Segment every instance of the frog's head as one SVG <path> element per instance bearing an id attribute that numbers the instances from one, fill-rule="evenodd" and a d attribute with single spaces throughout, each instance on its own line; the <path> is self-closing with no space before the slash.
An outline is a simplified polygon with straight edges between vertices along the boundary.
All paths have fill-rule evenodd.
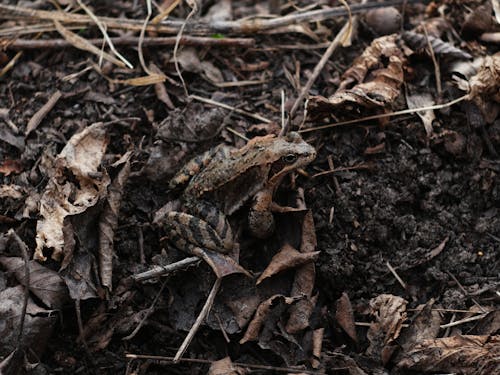
<path id="1" fill-rule="evenodd" d="M 274 156 L 271 171 L 270 179 L 277 180 L 288 173 L 302 167 L 306 166 L 316 158 L 316 151 L 312 146 L 305 142 L 299 134 L 295 132 L 291 132 L 287 136 L 274 138 L 272 147 Z"/>

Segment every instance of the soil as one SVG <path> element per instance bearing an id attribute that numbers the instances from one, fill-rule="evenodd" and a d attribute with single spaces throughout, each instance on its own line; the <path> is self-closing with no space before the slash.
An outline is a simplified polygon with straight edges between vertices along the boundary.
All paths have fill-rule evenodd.
<path id="1" fill-rule="evenodd" d="M 255 48 L 195 47 L 204 61 L 211 62 L 227 79 L 239 75 L 238 80 L 264 80 L 256 85 L 217 88 L 200 73 L 184 71 L 183 77 L 190 93 L 220 101 L 248 112 L 262 114 L 276 122 L 270 125 L 234 112 L 224 111 L 196 101 L 188 103 L 173 65 L 171 46 L 144 48 L 144 59 L 161 68 L 169 78 L 165 85 L 175 109 L 190 108 L 194 115 L 174 113 L 158 96 L 153 85 L 135 87 L 105 80 L 104 75 L 124 79 L 130 77 L 106 62 L 98 73 L 93 67 L 95 56 L 72 48 L 24 51 L 12 70 L 0 79 L 0 108 L 8 109 L 8 118 L 21 129 L 11 141 L 0 141 L 0 160 L 20 163 L 19 173 L 0 174 L 0 185 L 30 186 L 32 194 L 42 194 L 48 179 L 44 159 L 57 155 L 75 133 L 96 122 L 114 122 L 107 130 L 110 141 L 103 164 L 108 166 L 112 179 L 118 172 L 109 165 L 129 150 L 133 150 L 131 174 L 124 191 L 114 243 L 113 281 L 116 289 L 124 288 L 128 294 L 113 293 L 113 299 L 106 305 L 104 296 L 81 301 L 81 314 L 84 324 L 113 326 L 111 340 L 95 335 L 104 342 L 101 349 L 89 353 L 78 339 L 79 332 L 74 303 L 67 304 L 40 360 L 47 373 L 93 373 L 124 374 L 128 368 L 124 353 L 173 356 L 183 340 L 215 279 L 206 265 L 192 266 L 160 281 L 124 287 L 124 280 L 132 274 L 147 270 L 153 262 L 165 264 L 186 257 L 168 246 L 163 229 L 153 223 L 155 213 L 179 194 L 168 190 L 168 180 L 189 158 L 222 143 L 239 147 L 245 142 L 226 129 L 213 136 L 213 127 L 221 123 L 249 137 L 270 132 L 280 121 L 281 91 L 286 92 L 288 110 L 298 93 L 291 83 L 298 66 L 302 88 L 325 49 L 285 48 L 277 46 L 312 43 L 307 36 L 289 33 L 278 36 L 255 35 Z M 347 338 L 335 320 L 336 302 L 345 292 L 351 301 L 356 322 L 369 322 L 369 300 L 384 293 L 407 299 L 409 311 L 432 300 L 439 309 L 466 310 L 476 305 L 498 308 L 500 256 L 500 119 L 477 127 L 470 121 L 468 104 L 464 102 L 436 111 L 435 132 L 430 138 L 417 115 L 398 116 L 381 121 L 374 120 L 303 134 L 304 138 L 319 151 L 316 160 L 305 169 L 309 177 L 299 176 L 294 183 L 304 188 L 306 204 L 313 214 L 320 256 L 316 262 L 315 292 L 319 297 L 312 320 L 312 328 L 325 327 L 322 351 L 328 373 L 348 374 L 349 370 L 333 370 L 335 352 L 354 358 L 368 374 L 384 367 L 361 358 L 369 344 L 366 326 L 357 326 L 358 343 Z M 228 355 L 237 362 L 287 366 L 276 351 L 260 349 L 256 343 L 238 345 L 242 332 L 230 332 L 231 345 L 226 342 L 215 319 L 198 331 L 185 357 L 212 360 Z M 376 37 L 363 22 L 353 46 L 336 51 L 311 89 L 311 94 L 327 97 L 334 92 L 340 76 Z M 13 227 L 31 251 L 35 248 L 37 215 L 23 216 L 24 202 L 6 199 L 2 204 L 2 233 Z M 209 139 L 198 142 L 169 141 L 159 135 L 168 115 L 174 121 L 183 115 L 199 123 L 210 122 Z M 178 365 L 143 362 L 142 373 L 207 374 L 209 364 L 182 362 Z M 242 265 L 259 272 L 271 259 L 274 240 L 242 243 L 244 251 L 262 251 L 262 257 L 242 256 Z M 35 130 L 24 138 L 25 125 L 57 89 L 64 94 Z M 104 5 L 93 7 L 96 14 L 117 17 L 122 10 L 129 18 L 143 19 L 145 7 L 132 8 L 124 2 L 112 10 Z M 131 340 L 122 340 L 141 321 L 135 313 L 148 309 L 162 287 L 164 291 L 140 331 Z M 433 60 L 422 57 L 413 64 L 426 73 L 431 93 L 435 85 Z M 444 72 L 441 102 L 445 103 L 461 95 Z M 141 71 L 135 47 L 121 47 L 120 52 Z M 476 321 L 453 328 L 464 335 L 475 330 Z M 241 63 L 263 66 L 255 73 L 242 72 Z M 88 324 L 104 308 L 113 317 Z M 0 53 L 2 65 L 16 54 L 10 49 Z M 327 28 L 339 30 L 342 19 L 324 22 Z M 224 293 L 238 293 L 231 289 L 234 277 L 223 283 Z M 330 170 L 329 158 L 338 172 L 312 177 L 315 173 Z M 80 33 L 87 38 L 100 36 L 94 28 Z M 453 319 L 453 312 L 442 312 L 442 324 Z M 417 6 L 407 22 L 425 14 Z M 405 109 L 404 99 L 400 98 L 393 109 Z M 290 194 L 287 181 L 280 193 L 286 198 Z M 494 51 L 494 45 L 484 45 L 483 54 Z M 50 260 L 48 266 L 57 271 L 59 264 Z M 417 77 L 405 78 L 408 83 L 416 84 Z M 175 16 L 186 17 L 187 8 Z M 92 238 L 93 228 L 84 235 Z M 450 0 L 449 7 L 460 7 Z"/>

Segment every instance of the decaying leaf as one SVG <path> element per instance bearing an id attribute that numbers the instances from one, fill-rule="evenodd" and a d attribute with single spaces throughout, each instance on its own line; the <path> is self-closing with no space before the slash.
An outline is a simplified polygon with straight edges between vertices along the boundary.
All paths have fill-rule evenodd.
<path id="1" fill-rule="evenodd" d="M 72 137 L 56 159 L 53 174 L 47 185 L 40 203 L 40 214 L 42 218 L 37 223 L 36 248 L 34 258 L 40 260 L 47 260 L 43 253 L 44 248 L 53 248 L 52 258 L 56 261 L 60 259 L 63 253 L 65 243 L 63 230 L 65 218 L 72 215 L 80 214 L 96 204 L 100 199 L 106 195 L 109 178 L 107 174 L 98 170 L 108 142 L 108 138 L 106 134 L 106 128 L 102 123 L 97 123 L 86 128 Z M 73 183 L 74 177 L 78 184 Z"/>
<path id="2" fill-rule="evenodd" d="M 275 255 L 272 259 L 270 263 L 263 272 L 259 278 L 256 283 L 258 285 L 265 279 L 284 271 L 301 265 L 315 261 L 319 257 L 319 252 L 302 253 L 298 251 L 288 244 L 285 244 L 282 248 L 280 252 Z"/>
<path id="3" fill-rule="evenodd" d="M 412 109 L 426 107 L 430 106 L 435 104 L 434 100 L 431 94 L 427 93 L 423 93 L 415 94 L 407 93 L 406 98 L 408 108 Z M 433 110 L 428 110 L 424 111 L 415 112 L 421 119 L 425 129 L 427 137 L 431 137 L 434 131 L 433 127 L 433 123 L 436 117 Z"/>
<path id="4" fill-rule="evenodd" d="M 483 64 L 476 75 L 475 75 L 469 80 L 470 90 L 470 97 L 479 107 L 487 123 L 492 123 L 498 116 L 500 109 L 500 52 L 498 52 L 492 56 L 488 56 L 484 59 Z"/>
<path id="5" fill-rule="evenodd" d="M 406 320 L 406 309 L 407 301 L 400 297 L 387 294 L 382 294 L 372 299 L 370 302 L 371 315 L 375 316 L 375 321 L 371 324 L 367 334 L 370 344 L 367 350 L 367 354 L 373 358 L 381 359 L 384 364 L 389 360 L 393 352 L 394 348 L 391 344 L 398 338 L 404 321 Z"/>
<path id="6" fill-rule="evenodd" d="M 340 327 L 346 332 L 353 341 L 357 343 L 358 339 L 356 333 L 354 315 L 351 303 L 348 295 L 344 292 L 340 298 L 336 302 L 336 309 L 335 318 Z"/>
<path id="7" fill-rule="evenodd" d="M 398 362 L 397 367 L 401 369 L 409 369 L 413 371 L 426 372 L 440 372 L 466 374 L 475 375 L 496 374 L 500 373 L 500 336 L 486 336 L 458 335 L 449 337 L 425 340 L 407 350 L 403 358 Z"/>
<path id="8" fill-rule="evenodd" d="M 222 359 L 212 363 L 209 370 L 208 375 L 243 375 L 249 373 L 245 369 L 239 366 L 235 366 L 231 361 L 230 357 L 226 357 Z"/>
<path id="9" fill-rule="evenodd" d="M 248 323 L 254 314 L 258 306 L 260 301 L 258 295 L 252 294 L 254 295 L 245 296 L 241 298 L 226 301 L 226 303 L 229 307 L 234 315 L 237 323 L 240 328 L 244 328 Z"/>
<path id="10" fill-rule="evenodd" d="M 392 34 L 374 40 L 370 46 L 356 59 L 353 64 L 343 75 L 337 92 L 328 98 L 317 96 L 309 98 L 308 111 L 313 118 L 340 110 L 351 110 L 353 115 L 358 115 L 352 106 L 370 109 L 383 109 L 390 106 L 400 94 L 400 89 L 403 82 L 403 70 L 406 60 L 402 50 L 397 44 L 397 34 Z"/>
<path id="11" fill-rule="evenodd" d="M 409 350 L 417 344 L 427 339 L 432 339 L 436 338 L 440 330 L 441 316 L 438 311 L 433 310 L 434 300 L 432 299 L 423 306 L 421 310 L 417 312 L 415 317 L 413 317 L 409 327 L 402 331 L 401 335 L 398 341 L 405 350 Z"/>
<path id="12" fill-rule="evenodd" d="M 428 44 L 430 44 L 432 48 L 435 55 L 457 59 L 463 59 L 465 60 L 473 58 L 470 54 L 446 42 L 439 38 L 430 35 L 429 34 L 427 38 L 426 35 L 410 31 L 407 31 L 402 34 L 403 38 L 413 50 L 427 50 Z"/>
<path id="13" fill-rule="evenodd" d="M 226 255 L 213 251 L 207 249 L 203 249 L 198 247 L 194 247 L 192 253 L 197 256 L 203 259 L 212 269 L 218 278 L 221 278 L 233 274 L 237 273 L 241 273 L 251 278 L 251 274 L 241 266 L 232 258 L 228 255 Z"/>
<path id="14" fill-rule="evenodd" d="M 6 159 L 5 161 L 4 159 L 0 165 L 0 173 L 5 174 L 3 175 L 8 176 L 11 174 L 17 174 L 23 171 L 23 167 L 20 161 L 16 160 Z"/>
<path id="15" fill-rule="evenodd" d="M 24 287 L 20 286 L 8 288 L 0 292 L 0 357 L 6 356 L 10 353 L 17 347 L 21 318 L 23 315 Z M 50 311 L 39 307 L 29 296 L 25 317 L 22 338 L 22 342 L 24 346 L 31 349 L 39 356 L 43 353 L 52 331 L 53 327 L 57 320 L 56 316 L 50 316 Z"/>
<path id="16" fill-rule="evenodd" d="M 282 303 L 289 305 L 295 301 L 296 299 L 279 295 L 275 295 L 260 304 L 256 312 L 254 317 L 250 323 L 244 336 L 240 341 L 240 345 L 249 341 L 253 341 L 257 340 L 262 327 L 265 323 L 267 319 L 273 308 Z"/>
<path id="17" fill-rule="evenodd" d="M 69 298 L 68 291 L 64 282 L 60 275 L 56 272 L 46 267 L 35 261 L 30 261 L 28 265 L 29 273 L 29 290 L 48 307 L 52 309 L 62 309 L 65 303 L 69 302 Z M 8 257 L 2 256 L 0 259 L 0 264 L 10 272 L 15 274 L 16 278 L 21 284 L 25 285 L 25 264 L 23 259 L 19 257 Z"/>
<path id="18" fill-rule="evenodd" d="M 314 299 L 312 296 L 315 280 L 315 266 L 314 262 L 309 262 L 297 268 L 292 288 L 291 295 L 295 297 L 302 296 L 303 298 L 289 308 L 290 317 L 285 328 L 287 332 L 292 334 L 301 331 L 309 326 L 309 320 L 317 300 L 317 295 Z M 302 235 L 300 249 L 300 253 L 312 253 L 316 250 L 317 242 L 312 212 L 308 211 L 304 217 L 302 225 Z M 299 188 L 299 194 L 303 203 L 303 190 Z M 305 204 L 304 207 L 299 207 L 305 209 Z"/>
<path id="19" fill-rule="evenodd" d="M 128 179 L 130 171 L 130 157 L 131 153 L 127 153 L 123 161 L 124 165 L 109 187 L 109 193 L 104 207 L 99 220 L 99 268 L 101 284 L 111 290 L 112 288 L 112 277 L 114 232 L 118 224 L 118 216 L 122 198 L 124 187 Z"/>

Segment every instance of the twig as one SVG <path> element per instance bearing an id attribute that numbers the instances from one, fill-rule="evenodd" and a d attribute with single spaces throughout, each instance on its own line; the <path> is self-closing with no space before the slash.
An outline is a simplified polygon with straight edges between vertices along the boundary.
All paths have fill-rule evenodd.
<path id="1" fill-rule="evenodd" d="M 213 305 L 216 296 L 221 284 L 222 278 L 217 278 L 203 307 L 195 322 L 191 328 L 188 334 L 178 350 L 174 358 L 174 362 L 177 363 L 184 353 L 191 342 L 202 323 L 209 313 Z"/>
<path id="2" fill-rule="evenodd" d="M 193 46 L 207 46 L 214 47 L 221 46 L 253 47 L 255 44 L 255 39 L 249 38 L 224 38 L 220 39 L 208 37 L 182 36 L 179 42 L 180 45 Z M 62 49 L 73 45 L 64 39 L 45 39 L 41 40 L 25 39 L 18 39 L 7 43 L 3 46 L 7 49 L 17 50 L 34 49 Z M 159 46 L 174 45 L 176 41 L 176 37 L 144 37 L 142 44 L 144 46 Z M 111 42 L 116 46 L 138 45 L 139 37 L 129 36 L 123 36 L 121 37 L 114 37 L 110 38 Z M 90 43 L 97 46 L 102 45 L 104 39 L 100 38 L 86 40 Z"/>
<path id="3" fill-rule="evenodd" d="M 265 123 L 271 123 L 271 120 L 268 119 L 258 114 L 253 113 L 243 110 L 234 107 L 220 102 L 215 101 L 211 99 L 201 97 L 193 94 L 188 97 L 208 104 L 209 104 L 217 106 L 223 108 L 231 110 L 235 112 L 255 119 Z"/>
<path id="4" fill-rule="evenodd" d="M 429 39 L 429 37 L 425 24 L 423 24 L 423 28 L 426 39 L 427 42 L 430 55 L 433 62 L 435 74 L 436 84 L 436 89 L 438 97 L 441 97 L 442 92 L 441 79 L 440 69 L 431 43 Z"/>
<path id="5" fill-rule="evenodd" d="M 271 19 L 250 19 L 231 21 L 215 21 L 210 23 L 192 22 L 186 24 L 184 32 L 197 35 L 207 35 L 215 33 L 231 33 L 252 35 L 258 33 L 264 33 L 269 30 L 305 22 L 318 22 L 337 17 L 345 16 L 349 14 L 343 6 L 296 13 Z M 67 23 L 75 23 L 83 25 L 94 24 L 88 15 L 66 13 L 57 11 L 46 11 L 8 5 L 0 4 L 0 19 L 11 19 L 15 16 L 21 16 L 25 18 L 30 18 L 48 20 L 56 20 Z M 98 17 L 99 21 L 106 25 L 108 29 L 123 29 L 140 32 L 144 21 L 109 17 Z M 352 14 L 360 13 L 370 9 L 401 5 L 405 3 L 418 3 L 418 0 L 390 0 L 381 2 L 371 2 L 364 4 L 354 4 L 350 5 Z M 185 22 L 177 20 L 167 20 L 155 25 L 149 24 L 145 31 L 161 33 L 177 34 Z"/>
<path id="6" fill-rule="evenodd" d="M 160 297 L 163 291 L 166 284 L 166 282 L 163 282 L 161 287 L 151 304 L 145 312 L 144 315 L 141 320 L 136 327 L 129 335 L 122 338 L 122 340 L 127 341 L 135 337 L 136 333 L 137 334 L 144 324 L 144 323 L 154 311 L 154 308 Z"/>
<path id="7" fill-rule="evenodd" d="M 286 125 L 281 129 L 281 134 L 286 134 L 290 128 L 291 122 L 301 104 L 319 75 L 330 58 L 339 45 L 351 35 L 352 29 L 352 23 L 356 21 L 349 17 L 349 21 L 345 24 L 332 41 L 315 67 L 305 86 L 303 86 L 299 95 L 295 101 L 290 112 Z"/>
<path id="8" fill-rule="evenodd" d="M 316 178 L 322 176 L 339 172 L 353 170 L 366 169 L 370 169 L 370 165 L 365 163 L 361 163 L 350 167 L 340 167 L 317 173 L 311 176 L 311 178 Z"/>
<path id="9" fill-rule="evenodd" d="M 356 119 L 335 123 L 320 126 L 307 129 L 299 130 L 299 133 L 306 133 L 308 132 L 322 130 L 335 127 L 349 125 L 371 120 L 390 117 L 431 110 L 435 110 L 444 108 L 449 107 L 460 102 L 464 100 L 469 99 L 469 94 L 463 96 L 446 103 L 423 107 L 403 110 L 390 113 L 386 113 L 374 115 Z"/>
<path id="10" fill-rule="evenodd" d="M 485 317 L 489 314 L 489 312 L 471 317 L 466 318 L 452 322 L 447 324 L 441 325 L 440 326 L 441 329 L 447 328 L 459 325 L 473 321 L 479 320 L 484 318 Z"/>
<path id="11" fill-rule="evenodd" d="M 152 278 L 159 277 L 172 272 L 188 267 L 197 263 L 201 261 L 199 257 L 190 257 L 174 263 L 164 266 L 155 266 L 150 270 L 140 273 L 133 275 L 132 279 L 137 282 L 142 282 Z"/>
<path id="12" fill-rule="evenodd" d="M 406 284 L 398 274 L 396 271 L 388 261 L 387 260 L 386 265 L 390 271 L 403 288 L 404 289 L 406 289 Z"/>
<path id="13" fill-rule="evenodd" d="M 27 308 L 29 297 L 30 274 L 29 267 L 29 261 L 28 250 L 27 246 L 12 228 L 8 233 L 16 242 L 22 255 L 24 262 L 24 268 L 25 272 L 24 279 L 24 295 L 22 308 L 21 317 L 19 325 L 19 331 L 17 341 L 17 346 L 16 350 L 21 350 L 23 347 L 22 341 L 23 337 L 25 320 L 26 316 Z"/>
<path id="14" fill-rule="evenodd" d="M 296 373 L 300 373 L 316 375 L 324 373 L 319 371 L 301 369 L 290 367 L 279 367 L 246 363 L 234 362 L 233 361 L 233 365 L 237 366 L 250 368 L 270 371 L 274 371 Z M 174 357 L 162 356 L 147 355 L 135 354 L 126 354 L 125 357 L 129 359 L 143 359 L 161 362 L 171 363 L 175 363 Z M 190 358 L 182 358 L 178 360 L 181 362 L 207 364 L 212 364 L 214 361 L 202 359 Z M 329 370 L 344 370 L 347 368 L 329 368 Z"/>
<path id="15" fill-rule="evenodd" d="M 25 135 L 27 136 L 34 130 L 38 127 L 41 122 L 54 107 L 62 96 L 62 93 L 58 90 L 56 90 L 49 99 L 31 118 L 28 123 L 26 128 Z"/>

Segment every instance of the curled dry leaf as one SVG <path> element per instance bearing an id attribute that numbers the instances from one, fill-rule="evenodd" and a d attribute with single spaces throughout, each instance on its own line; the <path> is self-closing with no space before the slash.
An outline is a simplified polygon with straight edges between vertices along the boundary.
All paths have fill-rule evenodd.
<path id="1" fill-rule="evenodd" d="M 298 267 L 295 274 L 291 295 L 295 297 L 301 296 L 304 297 L 295 304 L 291 306 L 289 310 L 290 316 L 285 328 L 287 332 L 292 334 L 301 331 L 309 326 L 309 319 L 316 304 L 317 296 L 312 299 L 312 295 L 315 279 L 315 263 L 310 262 Z M 300 249 L 300 253 L 313 253 L 317 246 L 317 242 L 312 212 L 308 211 L 304 217 L 302 225 L 302 235 Z M 300 188 L 299 193 L 303 201 L 303 190 Z"/>
<path id="2" fill-rule="evenodd" d="M 319 252 L 302 253 L 298 251 L 288 244 L 285 244 L 282 248 L 280 252 L 275 255 L 272 259 L 270 263 L 263 272 L 259 278 L 256 283 L 258 285 L 265 279 L 284 271 L 301 265 L 315 261 L 319 257 Z"/>
<path id="3" fill-rule="evenodd" d="M 195 246 L 192 250 L 193 255 L 195 255 L 203 259 L 212 269 L 218 278 L 221 278 L 233 274 L 237 273 L 241 273 L 249 277 L 251 277 L 250 273 L 237 263 L 237 261 L 230 257 L 230 256 L 206 249 L 203 249 Z"/>
<path id="4" fill-rule="evenodd" d="M 427 93 L 417 93 L 413 94 L 409 92 L 406 96 L 407 105 L 410 109 L 426 107 L 431 106 L 435 104 L 434 100 L 431 94 Z M 425 129 L 427 137 L 431 137 L 434 131 L 433 127 L 433 123 L 436 117 L 433 110 L 418 111 L 417 114 L 421 119 Z"/>
<path id="5" fill-rule="evenodd" d="M 118 216 L 122 198 L 124 187 L 128 179 L 130 172 L 130 157 L 131 153 L 127 153 L 125 158 L 123 167 L 109 187 L 109 193 L 104 207 L 99 220 L 99 269 L 101 284 L 111 290 L 112 288 L 112 269 L 114 233 L 118 224 Z"/>
<path id="6" fill-rule="evenodd" d="M 208 375 L 242 375 L 247 374 L 247 371 L 243 368 L 239 366 L 235 366 L 231 361 L 230 357 L 226 357 L 222 359 L 212 363 L 208 372 Z"/>
<path id="7" fill-rule="evenodd" d="M 469 80 L 470 90 L 470 97 L 479 107 L 487 123 L 492 123 L 498 116 L 500 109 L 500 52 L 498 52 L 492 56 L 488 56 L 484 59 L 483 64 L 476 75 L 475 75 Z"/>
<path id="8" fill-rule="evenodd" d="M 374 40 L 370 46 L 355 60 L 353 64 L 344 74 L 338 90 L 330 97 L 315 96 L 310 98 L 308 106 L 308 111 L 314 119 L 324 114 L 346 109 L 354 105 L 370 109 L 383 109 L 392 104 L 400 94 L 400 89 L 403 82 L 403 70 L 406 60 L 402 50 L 396 43 L 398 35 L 392 34 Z"/>
<path id="9" fill-rule="evenodd" d="M 367 336 L 370 342 L 370 346 L 367 350 L 367 354 L 374 358 L 382 359 L 382 363 L 386 363 L 392 354 L 393 349 L 391 344 L 398 338 L 404 321 L 406 320 L 406 309 L 407 301 L 400 297 L 386 294 L 382 294 L 372 299 L 370 302 L 371 315 L 375 316 L 375 322 L 371 323 Z"/>
<path id="10" fill-rule="evenodd" d="M 356 333 L 354 315 L 351 303 L 349 297 L 347 293 L 343 292 L 341 297 L 336 301 L 336 309 L 335 318 L 340 327 L 346 332 L 353 341 L 357 343 L 358 339 Z"/>
<path id="11" fill-rule="evenodd" d="M 274 295 L 260 304 L 256 312 L 254 317 L 250 323 L 244 336 L 240 341 L 240 345 L 249 341 L 255 341 L 259 336 L 261 329 L 272 310 L 275 306 L 281 303 L 284 303 L 288 305 L 292 304 L 296 299 L 289 297 L 285 297 L 281 295 Z"/>
<path id="12" fill-rule="evenodd" d="M 473 57 L 468 53 L 439 38 L 429 35 L 422 34 L 415 32 L 407 31 L 402 34 L 402 36 L 405 41 L 412 49 L 417 50 L 422 50 L 429 54 L 428 45 L 430 44 L 432 48 L 435 55 L 442 57 L 448 57 L 452 59 L 462 59 L 467 60 Z"/>
<path id="13" fill-rule="evenodd" d="M 425 340 L 408 350 L 397 364 L 398 368 L 421 372 L 440 372 L 466 374 L 475 375 L 492 374 L 496 374 L 500 373 L 500 362 L 498 359 L 500 356 L 500 336 L 488 336 L 458 335 L 450 337 Z"/>
<path id="14" fill-rule="evenodd" d="M 99 171 L 100 164 L 108 143 L 108 138 L 106 134 L 106 128 L 102 123 L 97 123 L 86 128 L 72 137 L 56 159 L 53 174 L 43 194 L 40 204 L 40 212 L 41 218 L 37 223 L 36 247 L 34 258 L 40 260 L 47 260 L 43 253 L 44 248 L 53 248 L 52 259 L 59 260 L 62 256 L 65 243 L 63 230 L 65 217 L 80 214 L 96 204 L 100 199 L 106 195 L 109 178 L 107 174 Z M 72 174 L 78 183 L 77 185 L 66 177 Z"/>
<path id="15" fill-rule="evenodd" d="M 29 283 L 28 287 L 30 291 L 48 307 L 52 309 L 62 309 L 65 303 L 69 302 L 68 290 L 63 280 L 59 274 L 35 261 L 28 262 L 29 276 Z M 6 257 L 2 256 L 0 259 L 0 264 L 15 275 L 17 280 L 24 285 L 25 283 L 25 263 L 23 259 L 19 257 Z"/>

